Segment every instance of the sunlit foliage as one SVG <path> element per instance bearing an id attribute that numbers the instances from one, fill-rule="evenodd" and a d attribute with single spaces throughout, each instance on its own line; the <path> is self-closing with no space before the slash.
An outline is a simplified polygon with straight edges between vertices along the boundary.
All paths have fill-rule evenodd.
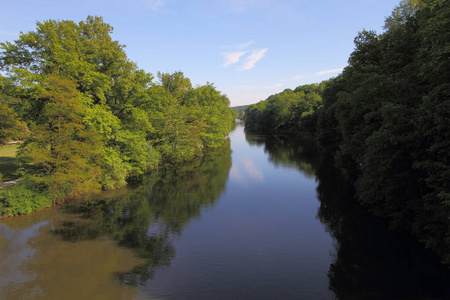
<path id="1" fill-rule="evenodd" d="M 27 177 L 37 184 L 42 183 L 47 187 L 54 202 L 87 193 L 124 186 L 129 178 L 139 176 L 162 164 L 179 164 L 203 155 L 205 149 L 223 145 L 234 121 L 227 97 L 208 84 L 193 88 L 190 81 L 182 72 L 158 73 L 158 81 L 154 81 L 153 76 L 140 69 L 127 58 L 123 45 L 111 38 L 113 28 L 99 17 L 90 16 L 82 22 L 48 20 L 37 24 L 36 30 L 20 34 L 19 40 L 0 44 L 0 67 L 3 73 L 0 77 L 0 114 L 6 114 L 0 121 L 0 142 L 12 139 L 26 139 L 19 153 L 19 158 L 25 167 L 32 166 L 25 171 Z"/>

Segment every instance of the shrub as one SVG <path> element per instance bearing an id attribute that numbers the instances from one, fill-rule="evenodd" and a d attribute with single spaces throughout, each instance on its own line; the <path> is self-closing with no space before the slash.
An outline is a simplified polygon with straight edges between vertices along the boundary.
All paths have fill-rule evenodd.
<path id="1" fill-rule="evenodd" d="M 41 209 L 42 208 L 51 206 L 52 202 L 49 194 L 37 184 L 29 180 L 25 180 L 12 186 L 0 189 L 0 216 L 14 216 L 27 214 Z"/>

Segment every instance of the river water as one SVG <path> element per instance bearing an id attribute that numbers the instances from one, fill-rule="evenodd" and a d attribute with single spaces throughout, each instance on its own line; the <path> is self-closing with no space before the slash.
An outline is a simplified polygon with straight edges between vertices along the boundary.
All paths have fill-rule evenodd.
<path id="1" fill-rule="evenodd" d="M 340 178 L 338 172 L 320 161 L 307 144 L 274 137 L 246 135 L 242 124 L 238 124 L 230 136 L 230 146 L 211 152 L 200 161 L 177 169 L 155 171 L 131 188 L 113 191 L 23 217 L 4 220 L 0 223 L 0 299 L 342 299 L 450 299 L 450 277 L 448 269 L 440 265 L 436 257 L 406 236 L 389 232 L 384 222 L 366 214 L 353 200 L 351 190 Z"/>

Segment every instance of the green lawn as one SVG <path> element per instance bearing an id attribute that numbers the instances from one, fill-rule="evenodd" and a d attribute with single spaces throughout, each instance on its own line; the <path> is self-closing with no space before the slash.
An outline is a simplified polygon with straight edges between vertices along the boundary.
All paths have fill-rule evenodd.
<path id="1" fill-rule="evenodd" d="M 12 145 L 4 145 L 0 146 L 0 173 L 1 171 L 3 177 L 3 181 L 8 181 L 13 180 L 18 178 L 14 174 L 17 168 L 16 161 L 16 152 L 19 145 L 18 144 L 14 144 Z"/>

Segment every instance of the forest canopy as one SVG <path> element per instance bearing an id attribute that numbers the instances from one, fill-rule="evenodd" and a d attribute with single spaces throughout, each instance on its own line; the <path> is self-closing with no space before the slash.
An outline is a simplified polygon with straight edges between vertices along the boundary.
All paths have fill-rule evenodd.
<path id="1" fill-rule="evenodd" d="M 36 30 L 20 34 L 19 40 L 11 42 L 0 43 L 0 109 L 2 116 L 0 124 L 0 143 L 15 139 L 24 139 L 18 155 L 27 182 L 23 187 L 33 187 L 33 192 L 47 191 L 54 202 L 103 189 L 111 189 L 124 186 L 129 178 L 137 176 L 163 164 L 179 164 L 203 155 L 204 149 L 223 146 L 234 121 L 234 113 L 229 107 L 229 99 L 211 84 L 193 87 L 190 80 L 180 71 L 172 73 L 158 73 L 156 77 L 138 68 L 136 64 L 128 59 L 123 46 L 111 38 L 113 28 L 100 17 L 90 16 L 82 22 L 51 20 L 37 23 Z M 0 195 L 0 209 L 3 214 L 17 214 L 8 199 L 3 191 Z"/>

